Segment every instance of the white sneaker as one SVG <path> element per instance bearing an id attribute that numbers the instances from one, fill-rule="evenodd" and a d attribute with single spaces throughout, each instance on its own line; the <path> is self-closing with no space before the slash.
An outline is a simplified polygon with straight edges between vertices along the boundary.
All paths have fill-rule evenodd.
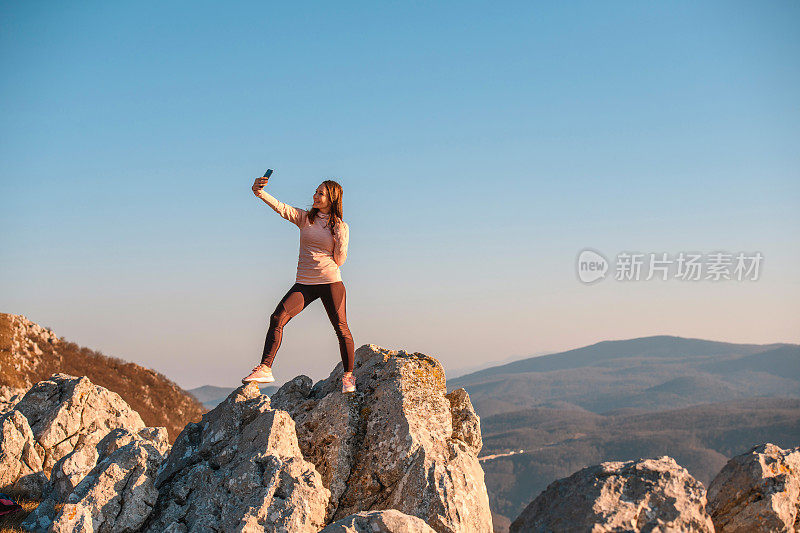
<path id="1" fill-rule="evenodd" d="M 253 382 L 262 383 L 269 383 L 275 381 L 271 369 L 264 364 L 260 364 L 255 367 L 249 375 L 242 379 L 243 383 Z"/>

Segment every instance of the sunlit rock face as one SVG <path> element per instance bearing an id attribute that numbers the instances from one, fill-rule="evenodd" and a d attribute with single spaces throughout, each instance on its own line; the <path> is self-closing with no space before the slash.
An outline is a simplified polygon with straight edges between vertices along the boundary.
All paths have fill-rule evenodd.
<path id="1" fill-rule="evenodd" d="M 189 424 L 178 437 L 167 459 L 160 468 L 155 484 L 158 496 L 154 509 L 143 529 L 153 533 L 168 531 L 279 531 L 316 532 L 324 526 L 325 512 L 330 496 L 313 464 L 303 459 L 297 440 L 294 420 L 284 411 L 271 409 L 269 397 L 261 395 L 256 383 L 237 388 L 226 400 L 204 416 L 200 422 Z"/>
<path id="2" fill-rule="evenodd" d="M 714 527 L 706 508 L 706 492 L 704 487 L 670 457 L 664 456 L 659 458 L 624 462 L 606 462 L 582 469 L 569 477 L 555 481 L 534 500 L 511 525 L 510 533 L 557 531 L 645 531 L 714 532 Z"/>
<path id="3" fill-rule="evenodd" d="M 481 447 L 480 422 L 463 388 L 447 393 L 443 367 L 437 360 L 424 354 L 390 350 L 369 343 L 356 350 L 354 370 L 357 391 L 349 394 L 341 393 L 342 364 L 338 364 L 329 377 L 312 386 L 311 378 L 302 375 L 287 383 L 272 396 L 272 407 L 288 411 L 295 420 L 299 444 L 304 457 L 315 465 L 331 495 L 326 521 L 335 521 L 362 511 L 393 509 L 421 518 L 437 532 L 492 531 L 492 523 L 483 471 L 476 457 Z"/>
<path id="4" fill-rule="evenodd" d="M 718 533 L 740 533 L 762 531 L 798 531 L 800 527 L 800 448 L 785 450 L 771 443 L 765 443 L 731 459 L 714 479 L 708 489 L 709 510 Z"/>

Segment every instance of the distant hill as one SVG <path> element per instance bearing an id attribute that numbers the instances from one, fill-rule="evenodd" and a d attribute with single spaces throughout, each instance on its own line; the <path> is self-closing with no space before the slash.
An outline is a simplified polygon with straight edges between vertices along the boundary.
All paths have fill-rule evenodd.
<path id="1" fill-rule="evenodd" d="M 206 409 L 194 398 L 176 384 L 158 372 L 78 345 L 56 336 L 50 329 L 41 326 L 20 315 L 0 313 L 0 385 L 18 388 L 29 388 L 33 383 L 49 378 L 53 373 L 61 372 L 77 376 L 86 376 L 94 383 L 117 393 L 134 409 L 138 412 L 147 426 L 162 426 L 167 428 L 171 443 L 188 423 L 199 421 Z"/>
<path id="2" fill-rule="evenodd" d="M 212 409 L 224 400 L 236 388 L 232 387 L 224 387 L 205 385 L 187 391 L 203 404 L 206 409 Z M 280 388 L 277 386 L 266 385 L 268 386 L 260 386 L 261 393 L 270 396 Z"/>
<path id="3" fill-rule="evenodd" d="M 559 401 L 597 413 L 604 413 L 618 409 L 664 410 L 711 402 L 727 401 L 753 397 L 800 397 L 800 346 L 791 344 L 738 344 L 670 336 L 655 336 L 617 341 L 605 341 L 588 346 L 554 354 L 530 358 L 490 368 L 448 380 L 448 389 L 465 387 L 479 415 L 487 416 L 541 406 L 548 402 Z"/>
<path id="4" fill-rule="evenodd" d="M 723 375 L 728 375 L 743 371 L 760 372 L 771 374 L 782 378 L 797 379 L 800 374 L 800 347 L 793 345 L 785 345 L 777 348 L 729 361 L 707 363 L 704 367 L 707 371 L 713 372 Z"/>
<path id="5" fill-rule="evenodd" d="M 574 369 L 589 366 L 608 366 L 613 360 L 628 359 L 635 361 L 644 359 L 669 361 L 702 359 L 706 357 L 723 356 L 741 356 L 793 345 L 779 344 L 762 345 L 754 344 L 738 344 L 662 335 L 614 341 L 604 341 L 588 346 L 538 357 L 533 357 L 504 365 L 494 367 L 464 376 L 458 379 L 474 379 L 497 375 L 531 372 L 548 372 L 556 370 Z"/>

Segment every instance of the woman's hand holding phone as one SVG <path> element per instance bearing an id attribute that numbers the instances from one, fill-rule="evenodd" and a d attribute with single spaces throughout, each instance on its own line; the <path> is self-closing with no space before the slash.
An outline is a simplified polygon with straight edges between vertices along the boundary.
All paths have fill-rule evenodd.
<path id="1" fill-rule="evenodd" d="M 255 181 L 252 187 L 254 194 L 258 195 L 267 183 L 269 178 L 261 177 L 255 179 Z"/>
<path id="2" fill-rule="evenodd" d="M 273 172 L 273 169 L 268 169 L 265 173 L 263 177 L 260 177 L 256 179 L 254 184 L 252 188 L 253 192 L 257 195 L 259 195 L 259 193 L 264 187 L 267 183 Z"/>

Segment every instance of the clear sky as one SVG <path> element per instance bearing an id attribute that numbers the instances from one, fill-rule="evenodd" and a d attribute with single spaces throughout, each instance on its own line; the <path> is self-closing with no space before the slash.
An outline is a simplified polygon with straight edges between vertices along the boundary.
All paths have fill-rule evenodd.
<path id="1" fill-rule="evenodd" d="M 433 355 L 449 370 L 617 339 L 663 334 L 736 342 L 800 342 L 800 2 L 780 2 L 62 2 L 0 2 L 0 226 L 0 312 L 22 314 L 72 341 L 156 369 L 188 388 L 204 384 L 234 386 L 260 359 L 270 313 L 294 282 L 299 231 L 251 193 L 252 182 L 269 167 L 276 170 L 266 190 L 285 203 L 308 209 L 318 183 L 332 177 L 344 187 L 344 217 L 350 226 L 350 255 L 341 270 L 347 291 L 347 312 L 356 347 L 369 343 Z M 577 279 L 575 258 L 584 247 L 598 250 L 611 260 L 622 251 L 762 253 L 761 275 L 756 281 L 604 280 L 588 286 Z M 319 300 L 289 322 L 273 367 L 278 384 L 302 373 L 321 380 L 341 358 L 333 330 Z"/>

